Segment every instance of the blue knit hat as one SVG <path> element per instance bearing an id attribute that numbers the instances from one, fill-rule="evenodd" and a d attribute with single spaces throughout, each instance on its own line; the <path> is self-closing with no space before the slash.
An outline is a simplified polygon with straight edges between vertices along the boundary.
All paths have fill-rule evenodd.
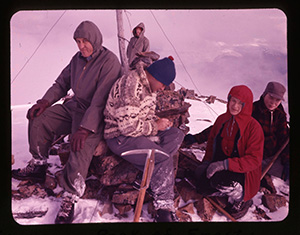
<path id="1" fill-rule="evenodd" d="M 175 78 L 176 74 L 175 67 L 175 65 L 173 61 L 175 59 L 171 56 L 167 57 L 169 58 L 163 58 L 165 59 L 158 60 L 153 63 L 147 68 L 146 69 L 154 78 L 162 83 L 167 86 L 171 84 Z"/>

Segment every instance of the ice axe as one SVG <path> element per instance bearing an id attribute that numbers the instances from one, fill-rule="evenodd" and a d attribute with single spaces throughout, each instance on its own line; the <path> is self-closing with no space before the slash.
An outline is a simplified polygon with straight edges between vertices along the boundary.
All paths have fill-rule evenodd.
<path id="1" fill-rule="evenodd" d="M 287 138 L 287 139 L 278 151 L 273 155 L 272 159 L 269 163 L 267 167 L 263 170 L 260 180 L 262 180 L 266 174 L 270 169 L 278 157 L 285 148 L 289 142 L 289 138 Z"/>
<path id="2" fill-rule="evenodd" d="M 133 150 L 127 151 L 122 153 L 121 156 L 131 155 L 142 154 L 147 154 L 147 156 L 143 172 L 143 175 L 140 187 L 134 215 L 134 221 L 132 222 L 139 222 L 139 220 L 145 196 L 146 191 L 150 184 L 150 181 L 153 173 L 155 162 L 155 153 L 159 153 L 165 155 L 169 157 L 169 155 L 157 149 L 135 149 L 137 150 Z"/>

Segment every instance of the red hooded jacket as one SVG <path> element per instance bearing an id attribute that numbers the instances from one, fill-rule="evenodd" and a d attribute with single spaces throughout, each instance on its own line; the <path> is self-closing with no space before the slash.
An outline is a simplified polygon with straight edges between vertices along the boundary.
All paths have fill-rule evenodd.
<path id="1" fill-rule="evenodd" d="M 264 137 L 263 131 L 260 124 L 251 116 L 252 112 L 253 95 L 250 89 L 247 86 L 241 85 L 232 88 L 228 94 L 228 98 L 232 96 L 241 100 L 244 104 L 241 111 L 238 115 L 234 116 L 241 134 L 237 144 L 239 156 L 240 157 L 228 158 L 228 170 L 234 172 L 243 173 L 245 174 L 244 195 L 244 201 L 250 200 L 258 192 L 260 185 L 260 179 L 262 171 L 261 165 L 263 157 Z M 209 137 L 205 156 L 203 160 L 212 161 L 214 158 L 215 140 L 221 129 L 232 117 L 229 111 L 228 104 L 227 105 L 227 111 L 218 117 L 214 124 Z"/>

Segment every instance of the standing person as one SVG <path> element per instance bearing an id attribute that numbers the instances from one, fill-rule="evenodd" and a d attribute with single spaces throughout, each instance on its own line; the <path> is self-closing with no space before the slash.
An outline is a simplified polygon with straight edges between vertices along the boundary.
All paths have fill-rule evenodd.
<path id="1" fill-rule="evenodd" d="M 278 151 L 285 142 L 289 136 L 289 127 L 288 129 L 286 114 L 283 107 L 281 103 L 284 99 L 284 95 L 287 89 L 281 84 L 277 82 L 269 82 L 266 87 L 262 95 L 258 101 L 254 102 L 252 116 L 259 122 L 262 127 L 264 134 L 265 139 L 264 143 L 263 170 L 271 160 L 273 155 Z M 289 176 L 289 147 L 287 146 L 282 152 L 269 171 L 270 174 L 279 177 L 281 177 L 285 180 L 287 180 Z"/>
<path id="2" fill-rule="evenodd" d="M 144 70 L 134 70 L 120 78 L 113 86 L 108 97 L 107 104 L 104 112 L 106 124 L 104 134 L 108 146 L 115 154 L 120 156 L 124 152 L 137 149 L 157 149 L 167 153 L 170 157 L 160 154 L 155 154 L 155 166 L 150 184 L 150 189 L 153 195 L 154 200 L 154 204 L 157 214 L 155 221 L 160 222 L 169 222 L 176 221 L 174 202 L 174 177 L 173 156 L 179 148 L 184 137 L 184 133 L 177 128 L 173 127 L 171 122 L 165 118 L 159 119 L 155 114 L 157 92 L 170 85 L 175 78 L 175 66 L 173 62 L 173 58 L 169 57 L 156 61 Z M 145 163 L 146 155 L 130 155 L 121 157 L 130 162 L 138 169 L 143 170 Z M 160 138 L 155 142 L 152 141 L 153 137 Z"/>
<path id="3" fill-rule="evenodd" d="M 208 140 L 206 152 L 203 162 L 196 170 L 195 174 L 198 185 L 198 192 L 206 195 L 210 195 L 214 193 L 220 194 L 228 197 L 228 203 L 225 209 L 236 219 L 240 218 L 245 215 L 252 203 L 252 197 L 256 195 L 260 186 L 261 166 L 263 155 L 263 147 L 264 137 L 262 129 L 259 123 L 251 116 L 252 110 L 253 94 L 247 86 L 241 85 L 232 88 L 228 95 L 227 111 L 218 117 L 211 130 Z"/>
<path id="4" fill-rule="evenodd" d="M 103 112 L 110 88 L 120 75 L 121 70 L 121 66 L 115 54 L 102 46 L 102 34 L 96 25 L 89 21 L 84 21 L 77 28 L 74 33 L 73 37 L 76 42 L 79 49 L 65 69 L 61 73 L 54 83 L 45 94 L 28 112 L 29 126 L 28 130 L 30 151 L 32 155 L 32 160 L 25 168 L 12 171 L 12 176 L 17 179 L 22 180 L 33 180 L 41 182 L 45 181 L 47 166 L 48 152 L 55 135 L 58 136 L 71 133 L 71 148 L 70 155 L 63 172 L 63 176 L 60 182 L 65 191 L 63 197 L 61 207 L 56 218 L 55 223 L 68 223 L 72 222 L 74 213 L 74 205 L 83 194 L 85 190 L 85 181 L 90 163 L 92 159 L 95 148 L 103 138 L 104 120 Z M 65 96 L 71 88 L 75 94 L 70 100 L 63 104 L 53 104 L 60 99 Z"/>
<path id="5" fill-rule="evenodd" d="M 132 66 L 133 68 L 132 63 L 137 56 L 137 54 L 144 52 L 148 52 L 150 49 L 149 39 L 144 36 L 145 31 L 145 27 L 144 23 L 140 22 L 133 30 L 133 37 L 131 38 L 127 48 L 127 52 L 128 62 L 130 69 Z"/>

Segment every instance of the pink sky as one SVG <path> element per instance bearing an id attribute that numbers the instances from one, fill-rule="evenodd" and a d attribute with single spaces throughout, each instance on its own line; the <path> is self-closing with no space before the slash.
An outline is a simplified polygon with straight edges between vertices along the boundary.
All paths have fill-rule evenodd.
<path id="1" fill-rule="evenodd" d="M 269 81 L 278 81 L 287 86 L 287 20 L 285 14 L 277 9 L 255 9 L 251 10 L 156 10 L 152 11 L 175 48 L 197 87 L 194 86 L 170 44 L 165 37 L 151 14 L 150 10 L 126 10 L 124 17 L 125 37 L 129 40 L 131 36 L 131 28 L 143 21 L 146 27 L 145 35 L 150 41 L 150 49 L 165 57 L 171 55 L 175 58 L 177 73 L 176 79 L 178 83 L 203 95 L 216 95 L 224 99 L 232 85 L 243 84 L 248 85 L 254 93 L 254 98 L 258 99 Z M 82 20 L 91 20 L 98 26 L 103 35 L 104 41 L 103 45 L 119 56 L 116 25 L 116 16 L 114 10 L 69 10 L 65 12 L 61 10 L 55 11 L 19 11 L 11 18 L 11 80 L 15 79 L 11 86 L 11 105 L 33 103 L 42 96 L 51 85 L 64 67 L 68 64 L 71 58 L 78 50 L 72 37 L 75 29 Z M 19 75 L 15 77 L 39 44 L 48 31 L 63 13 L 64 14 L 57 24 L 49 34 L 38 50 Z"/>

